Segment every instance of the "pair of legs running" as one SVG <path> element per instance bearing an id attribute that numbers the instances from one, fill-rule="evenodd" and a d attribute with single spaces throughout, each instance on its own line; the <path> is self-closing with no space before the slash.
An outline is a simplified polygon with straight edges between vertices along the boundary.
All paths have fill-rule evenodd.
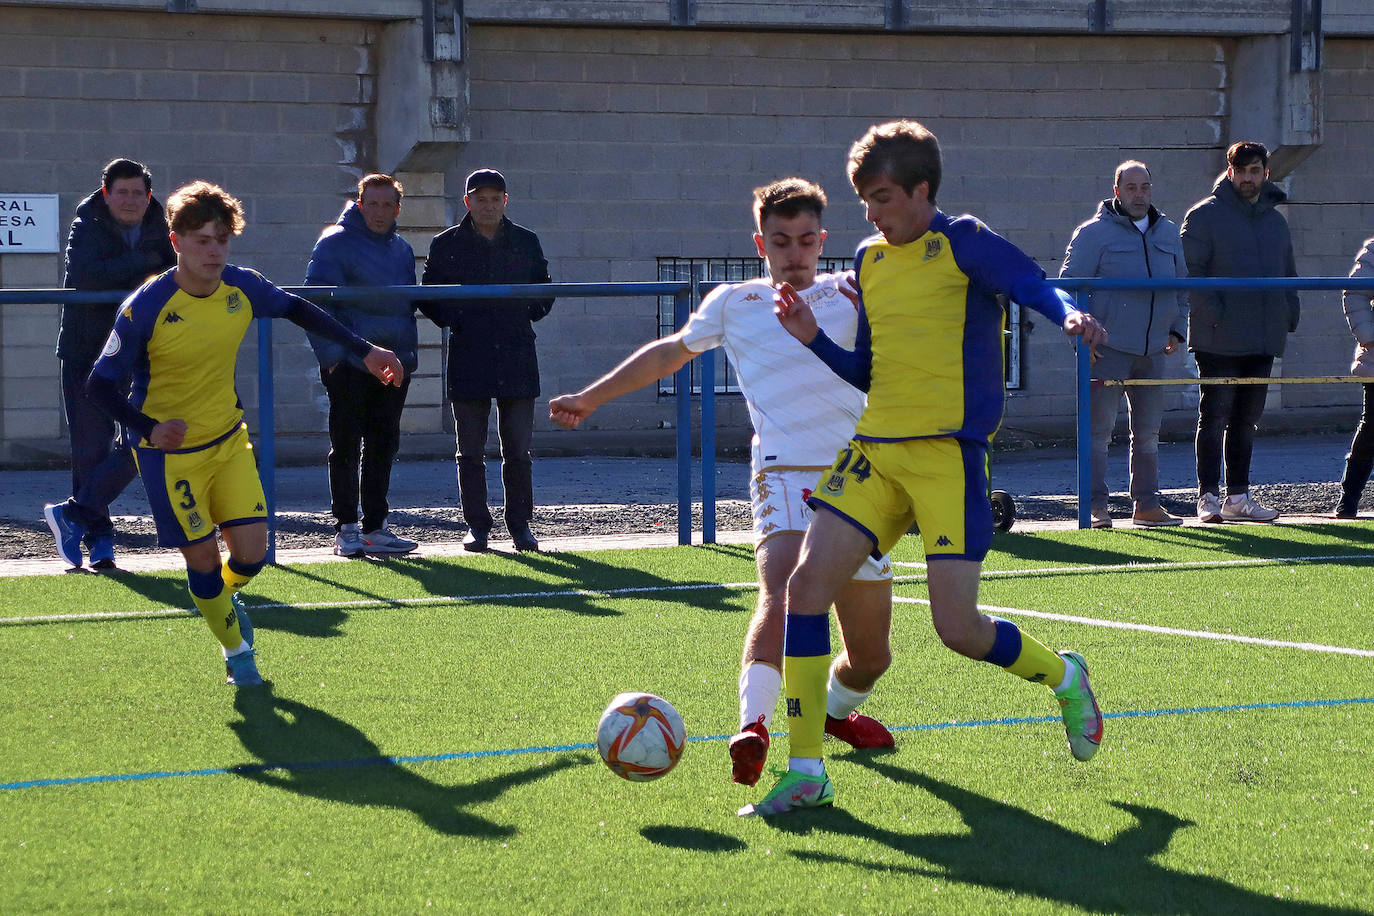
<path id="1" fill-rule="evenodd" d="M 225 658 L 227 683 L 237 686 L 254 686 L 264 683 L 256 667 L 252 624 L 247 614 L 235 599 L 238 593 L 265 564 L 267 540 L 267 525 L 260 521 L 221 528 L 229 555 L 222 561 L 217 539 L 213 536 L 179 548 L 187 564 L 188 581 L 193 601 L 207 625 L 222 647 Z"/>
<path id="2" fill-rule="evenodd" d="M 768 729 L 781 692 L 786 588 L 801 551 L 803 532 L 787 531 L 767 537 L 755 551 L 760 583 L 758 601 L 745 638 L 740 676 L 740 732 L 729 741 L 733 781 L 752 787 L 761 776 L 770 741 Z M 892 747 L 892 736 L 878 721 L 855 711 L 890 664 L 891 583 L 889 579 L 860 580 L 851 578 L 835 597 L 844 648 L 831 665 L 827 687 L 826 733 L 859 748 Z"/>

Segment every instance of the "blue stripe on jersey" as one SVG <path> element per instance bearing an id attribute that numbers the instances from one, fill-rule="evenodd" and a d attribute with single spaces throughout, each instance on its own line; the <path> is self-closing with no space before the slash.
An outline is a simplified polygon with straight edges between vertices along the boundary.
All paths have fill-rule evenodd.
<path id="1" fill-rule="evenodd" d="M 830 639 L 829 614 L 825 613 L 808 615 L 787 613 L 786 618 L 785 641 L 785 656 L 800 657 L 828 656 L 831 650 Z"/>

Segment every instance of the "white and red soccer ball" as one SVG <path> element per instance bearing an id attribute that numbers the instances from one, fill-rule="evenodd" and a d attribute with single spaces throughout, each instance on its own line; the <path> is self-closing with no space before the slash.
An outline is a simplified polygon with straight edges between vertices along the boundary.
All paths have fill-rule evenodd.
<path id="1" fill-rule="evenodd" d="M 685 744 L 685 727 L 681 716 L 669 702 L 653 694 L 632 692 L 615 696 L 600 718 L 597 731 L 598 750 L 603 760 L 613 773 L 628 780 L 640 782 L 654 780 L 668 773 L 680 760 Z"/>

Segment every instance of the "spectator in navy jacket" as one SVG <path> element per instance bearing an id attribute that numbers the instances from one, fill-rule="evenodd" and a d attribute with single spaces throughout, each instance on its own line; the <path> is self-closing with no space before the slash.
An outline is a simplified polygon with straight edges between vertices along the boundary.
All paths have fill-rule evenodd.
<path id="1" fill-rule="evenodd" d="M 391 468 L 399 447 L 401 417 L 411 378 L 419 358 L 414 304 L 410 299 L 387 296 L 361 301 L 322 302 L 321 307 L 354 333 L 396 353 L 405 368 L 405 379 L 399 387 L 383 384 L 341 343 L 312 333 L 309 338 L 320 364 L 321 378 L 329 398 L 329 481 L 336 532 L 334 553 L 341 556 L 409 553 L 418 546 L 415 541 L 395 535 L 386 525 Z M 323 231 L 313 250 L 306 277 L 306 285 L 348 287 L 412 286 L 415 282 L 415 258 L 411 246 L 396 231 L 403 193 L 402 185 L 390 175 L 369 174 L 358 182 L 358 198 L 347 203 L 337 222 Z"/>
<path id="2" fill-rule="evenodd" d="M 83 541 L 94 569 L 114 568 L 114 530 L 108 507 L 137 474 L 131 451 L 118 440 L 115 422 L 85 397 L 84 384 L 114 325 L 118 302 L 96 304 L 63 305 L 57 352 L 61 365 L 61 386 L 72 451 L 72 495 L 64 502 L 44 507 L 45 516 L 56 540 L 59 556 L 75 568 L 83 565 Z M 122 157 L 107 164 L 102 173 L 102 187 L 78 205 L 67 243 L 64 286 L 81 290 L 134 290 L 146 279 L 176 265 L 162 206 L 152 196 L 152 177 L 145 165 Z"/>
<path id="3" fill-rule="evenodd" d="M 506 298 L 502 299 L 426 300 L 419 309 L 438 325 L 451 329 L 447 365 L 447 392 L 455 415 L 460 502 L 469 531 L 463 546 L 470 551 L 485 551 L 493 521 L 488 505 L 484 457 L 492 398 L 496 399 L 505 501 L 505 524 L 517 550 L 537 551 L 539 545 L 529 526 L 533 512 L 531 442 L 535 401 L 540 391 L 533 323 L 549 314 L 553 298 Z M 504 217 L 508 196 L 504 177 L 494 169 L 478 169 L 467 178 L 464 202 L 469 211 L 460 224 L 437 235 L 432 241 L 422 280 L 423 284 L 520 284 L 549 282 L 548 265 L 536 234 Z"/>

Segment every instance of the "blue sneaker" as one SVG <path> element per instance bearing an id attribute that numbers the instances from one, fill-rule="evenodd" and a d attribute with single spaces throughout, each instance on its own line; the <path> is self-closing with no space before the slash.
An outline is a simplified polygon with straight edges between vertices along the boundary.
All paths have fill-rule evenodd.
<path id="1" fill-rule="evenodd" d="M 44 506 L 44 516 L 55 538 L 57 555 L 72 567 L 79 568 L 83 565 L 81 542 L 85 532 L 85 528 L 65 513 L 64 504 L 50 504 Z"/>
<path id="2" fill-rule="evenodd" d="M 111 570 L 116 568 L 114 556 L 114 541 L 113 534 L 107 534 L 96 537 L 89 545 L 88 551 L 90 564 L 93 569 L 100 570 Z"/>
<path id="3" fill-rule="evenodd" d="M 244 652 L 225 658 L 226 676 L 226 684 L 242 687 L 249 686 L 261 686 L 264 682 L 256 667 L 254 650 L 250 649 Z"/>
<path id="4" fill-rule="evenodd" d="M 246 606 L 240 594 L 236 592 L 232 596 L 231 601 L 237 616 L 242 638 L 251 648 L 254 643 L 254 632 L 252 623 L 246 611 Z"/>

